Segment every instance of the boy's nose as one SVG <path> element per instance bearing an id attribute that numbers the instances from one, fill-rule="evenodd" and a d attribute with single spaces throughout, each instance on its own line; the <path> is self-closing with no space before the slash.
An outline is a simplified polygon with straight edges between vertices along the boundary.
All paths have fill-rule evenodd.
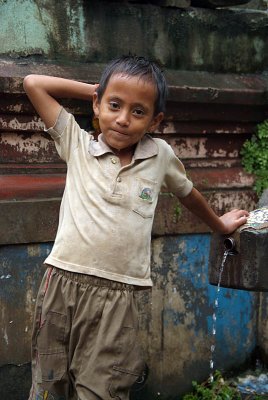
<path id="1" fill-rule="evenodd" d="M 124 111 L 122 110 L 117 117 L 116 121 L 118 125 L 123 126 L 129 126 L 130 121 L 129 120 L 129 115 L 127 111 Z"/>

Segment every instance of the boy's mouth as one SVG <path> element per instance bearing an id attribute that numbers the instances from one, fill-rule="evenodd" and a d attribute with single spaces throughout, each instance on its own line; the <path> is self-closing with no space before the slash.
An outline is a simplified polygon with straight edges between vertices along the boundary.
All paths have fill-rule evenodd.
<path id="1" fill-rule="evenodd" d="M 114 129 L 112 129 L 112 133 L 113 132 L 118 135 L 128 136 L 128 134 L 124 132 L 119 131 Z"/>

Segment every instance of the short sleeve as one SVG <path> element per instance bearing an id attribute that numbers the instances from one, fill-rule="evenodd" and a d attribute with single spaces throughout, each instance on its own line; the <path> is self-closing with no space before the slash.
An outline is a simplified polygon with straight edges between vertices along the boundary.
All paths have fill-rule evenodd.
<path id="1" fill-rule="evenodd" d="M 78 147 L 79 141 L 79 137 L 81 129 L 75 119 L 73 115 L 69 113 L 63 108 L 61 109 L 56 122 L 54 126 L 48 129 L 44 130 L 54 139 L 57 151 L 60 157 L 66 162 L 68 162 L 71 154 Z"/>
<path id="2" fill-rule="evenodd" d="M 182 198 L 187 196 L 191 191 L 193 187 L 193 183 L 188 179 L 183 163 L 178 159 L 173 150 L 170 146 L 168 146 L 169 150 L 168 149 L 169 155 L 169 160 L 167 164 L 164 180 L 162 187 L 163 188 L 173 193 L 178 197 Z"/>

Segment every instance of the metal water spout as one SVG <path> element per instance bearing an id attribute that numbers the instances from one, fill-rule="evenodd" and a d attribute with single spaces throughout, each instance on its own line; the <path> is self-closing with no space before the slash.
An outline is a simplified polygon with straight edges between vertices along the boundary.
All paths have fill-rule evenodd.
<path id="1" fill-rule="evenodd" d="M 236 243 L 233 237 L 226 237 L 223 242 L 225 250 L 228 252 L 228 255 L 234 255 L 238 254 L 238 252 L 236 248 Z"/>
<path id="2" fill-rule="evenodd" d="M 247 224 L 241 227 L 231 236 L 225 236 L 213 234 L 211 239 L 209 269 L 209 282 L 214 285 L 218 285 L 219 273 L 219 268 L 224 252 L 227 251 L 228 255 L 225 264 L 224 270 L 221 277 L 221 286 L 231 288 L 253 291 L 268 291 L 268 200 L 265 207 L 262 201 L 260 204 L 262 207 L 251 212 Z"/>

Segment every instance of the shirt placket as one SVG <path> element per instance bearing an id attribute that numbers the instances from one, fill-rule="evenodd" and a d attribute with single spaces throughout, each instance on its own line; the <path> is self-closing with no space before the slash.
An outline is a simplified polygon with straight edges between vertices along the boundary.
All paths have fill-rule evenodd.
<path id="1" fill-rule="evenodd" d="M 113 173 L 116 171 L 112 170 L 113 180 L 113 187 L 112 191 L 113 195 L 118 195 L 123 196 L 124 192 L 123 185 L 124 178 L 122 175 L 124 171 L 134 164 L 133 160 L 130 165 L 122 167 L 121 167 L 119 158 L 114 155 L 110 157 L 111 164 L 115 167 L 117 173 Z"/>
<path id="2" fill-rule="evenodd" d="M 122 196 L 123 195 L 121 181 L 122 183 L 122 177 L 120 176 L 121 174 L 122 169 L 121 167 L 119 158 L 113 155 L 113 156 L 110 157 L 111 166 L 113 179 L 112 184 L 112 194 L 114 195 L 118 195 Z"/>

